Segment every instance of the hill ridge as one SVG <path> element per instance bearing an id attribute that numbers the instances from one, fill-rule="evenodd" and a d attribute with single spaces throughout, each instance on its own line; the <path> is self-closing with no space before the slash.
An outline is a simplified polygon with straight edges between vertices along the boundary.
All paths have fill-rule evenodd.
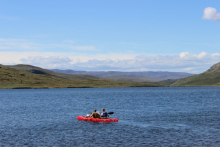
<path id="1" fill-rule="evenodd" d="M 80 74 L 72 75 L 74 74 L 58 73 L 50 70 L 44 69 L 40 67 L 35 66 L 26 64 L 19 64 L 17 65 L 5 65 L 5 66 L 13 69 L 22 70 L 20 71 L 36 74 L 44 74 L 57 77 L 65 79 L 100 79 L 99 77 L 95 76 Z"/>
<path id="2" fill-rule="evenodd" d="M 180 79 L 174 83 L 170 85 L 173 86 L 220 86 L 220 62 L 218 63 L 217 63 L 212 66 L 206 71 L 200 74 L 184 78 Z"/>
<path id="3" fill-rule="evenodd" d="M 217 63 L 212 66 L 211 66 L 209 70 L 205 71 L 205 73 L 208 73 L 217 72 L 215 71 L 219 72 L 220 72 L 220 66 L 220 62 L 218 63 Z M 218 71 L 218 70 L 219 70 L 219 71 Z"/>

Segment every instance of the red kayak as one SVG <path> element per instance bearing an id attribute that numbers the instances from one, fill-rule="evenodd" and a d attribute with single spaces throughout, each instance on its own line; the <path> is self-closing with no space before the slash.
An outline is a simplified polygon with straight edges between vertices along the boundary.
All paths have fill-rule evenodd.
<path id="1" fill-rule="evenodd" d="M 101 118 L 102 119 L 98 118 L 93 118 L 89 117 L 89 118 L 81 116 L 77 116 L 77 119 L 80 120 L 87 121 L 100 122 L 118 122 L 118 119 L 116 118 L 107 118 L 103 119 Z"/>

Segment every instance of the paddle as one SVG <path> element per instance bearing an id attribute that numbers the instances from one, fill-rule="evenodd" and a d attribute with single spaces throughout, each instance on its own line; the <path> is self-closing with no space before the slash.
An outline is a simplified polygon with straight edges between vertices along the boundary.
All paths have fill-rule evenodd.
<path id="1" fill-rule="evenodd" d="M 114 112 L 108 112 L 108 114 L 114 114 Z"/>

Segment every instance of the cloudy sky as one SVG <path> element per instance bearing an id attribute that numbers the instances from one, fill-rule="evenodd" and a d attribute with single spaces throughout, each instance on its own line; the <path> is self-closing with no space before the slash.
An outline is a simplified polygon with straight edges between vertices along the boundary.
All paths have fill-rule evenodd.
<path id="1" fill-rule="evenodd" d="M 34 0 L 0 0 L 0 64 L 6 65 L 21 64 L 29 64 L 49 69 L 55 68 L 60 69 L 84 70 L 91 71 L 97 70 L 138 71 L 172 71 L 177 72 L 200 73 L 210 68 L 214 64 L 220 62 L 220 0 Z"/>

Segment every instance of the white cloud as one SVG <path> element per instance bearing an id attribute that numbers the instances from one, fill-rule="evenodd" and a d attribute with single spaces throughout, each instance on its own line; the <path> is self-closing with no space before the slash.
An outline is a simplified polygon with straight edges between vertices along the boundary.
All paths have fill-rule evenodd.
<path id="1" fill-rule="evenodd" d="M 220 53 L 215 53 L 211 55 L 213 59 L 219 59 L 220 57 Z"/>
<path id="2" fill-rule="evenodd" d="M 181 54 L 179 55 L 181 59 L 190 60 L 197 60 L 204 59 L 202 60 L 206 59 L 209 59 L 211 55 L 205 52 L 201 52 L 201 53 L 197 55 L 198 54 L 193 54 L 189 52 L 181 52 L 183 53 L 179 53 Z"/>
<path id="3" fill-rule="evenodd" d="M 71 63 L 69 62 L 73 61 L 69 58 L 64 56 L 63 57 L 55 56 L 49 56 L 43 57 L 45 56 L 41 56 L 37 55 L 39 56 L 31 56 L 27 58 L 23 58 L 19 60 L 23 62 L 22 63 L 34 65 L 37 65 L 41 67 L 44 67 L 46 63 L 47 68 L 55 68 L 59 67 L 59 68 L 64 66 L 66 67 L 71 65 Z"/>
<path id="4" fill-rule="evenodd" d="M 195 59 L 196 57 L 197 56 L 189 52 L 181 52 L 183 53 L 179 53 L 181 54 L 179 55 L 181 59 L 186 59 L 187 60 L 191 59 Z"/>
<path id="5" fill-rule="evenodd" d="M 204 9 L 204 13 L 202 18 L 205 19 L 209 19 L 215 21 L 220 21 L 220 13 L 218 13 L 216 9 L 211 7 L 208 7 Z"/>
<path id="6" fill-rule="evenodd" d="M 47 52 L 0 52 L 0 64 L 29 64 L 49 69 L 55 68 L 62 69 L 85 70 L 107 70 L 130 71 L 171 71 L 180 72 L 199 73 L 203 72 L 216 63 L 220 62 L 220 53 L 209 54 L 205 52 L 202 52 L 198 54 L 194 54 L 189 52 L 183 52 L 178 55 L 146 55 L 124 54 L 101 54 L 91 55 L 75 53 Z"/>
<path id="7" fill-rule="evenodd" d="M 197 57 L 199 58 L 197 59 L 209 59 L 211 55 L 209 55 L 209 54 L 205 52 L 201 52 Z"/>

